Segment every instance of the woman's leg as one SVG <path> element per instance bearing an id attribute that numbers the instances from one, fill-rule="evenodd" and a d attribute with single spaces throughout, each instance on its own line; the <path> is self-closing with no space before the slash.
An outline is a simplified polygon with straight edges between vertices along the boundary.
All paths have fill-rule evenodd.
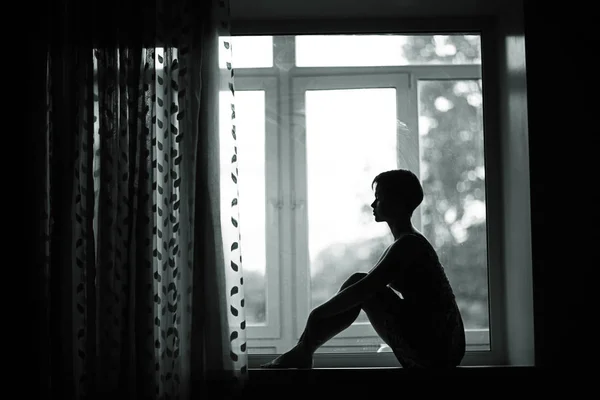
<path id="1" fill-rule="evenodd" d="M 434 350 L 439 339 L 435 339 L 434 332 L 428 331 L 406 307 L 405 302 L 392 289 L 386 288 L 362 304 L 326 320 L 315 320 L 313 312 L 309 316 L 305 329 L 297 345 L 287 352 L 269 363 L 261 366 L 267 368 L 312 368 L 312 355 L 319 347 L 342 331 L 349 327 L 357 318 L 361 309 L 364 310 L 373 328 L 385 343 L 391 348 L 403 368 L 421 367 L 456 366 L 456 361 L 448 360 L 447 353 L 448 349 L 442 345 L 440 349 Z M 363 278 L 367 274 L 361 273 L 355 273 L 339 288 L 342 290 Z"/>
<path id="2" fill-rule="evenodd" d="M 325 320 L 316 320 L 312 311 L 308 318 L 305 329 L 297 345 L 286 353 L 267 364 L 262 365 L 262 367 L 269 368 L 310 368 L 312 365 L 312 356 L 317 349 L 323 344 L 350 326 L 357 318 L 361 310 L 361 306 L 357 306 L 333 317 Z M 347 279 L 341 287 L 340 291 L 357 282 L 365 276 L 365 273 L 355 273 Z"/>
<path id="3" fill-rule="evenodd" d="M 392 350 L 397 359 L 404 368 L 416 367 L 421 368 L 445 368 L 458 366 L 464 354 L 464 329 L 458 313 L 460 324 L 450 324 L 446 326 L 447 332 L 446 334 L 430 325 L 418 316 L 419 312 L 407 309 L 404 301 L 390 288 L 379 292 L 364 303 L 362 307 L 374 329 L 382 339 Z"/>
<path id="4" fill-rule="evenodd" d="M 420 366 L 424 366 L 422 353 L 417 351 L 418 348 L 426 347 L 428 344 L 424 338 L 425 331 L 420 334 L 417 331 L 417 324 L 409 311 L 406 307 L 404 301 L 392 289 L 386 288 L 372 297 L 366 302 L 362 306 L 371 324 L 376 332 L 380 337 L 392 350 L 402 367 L 407 368 Z"/>
<path id="5" fill-rule="evenodd" d="M 298 343 L 306 351 L 312 355 L 319 347 L 344 330 L 352 325 L 358 316 L 361 310 L 361 306 L 356 306 L 346 311 L 324 320 L 316 320 L 312 311 L 309 316 L 304 331 L 301 336 Z M 363 273 L 353 273 L 342 285 L 339 292 L 361 280 L 367 274 Z"/>

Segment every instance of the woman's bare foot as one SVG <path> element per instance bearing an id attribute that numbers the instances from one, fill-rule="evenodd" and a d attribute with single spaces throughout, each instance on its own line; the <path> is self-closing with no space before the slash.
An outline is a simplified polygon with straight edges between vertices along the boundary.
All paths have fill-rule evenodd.
<path id="1" fill-rule="evenodd" d="M 261 368 L 288 368 L 311 369 L 313 365 L 313 359 L 311 354 L 305 351 L 296 345 L 295 347 L 273 360 L 268 363 L 261 365 Z"/>

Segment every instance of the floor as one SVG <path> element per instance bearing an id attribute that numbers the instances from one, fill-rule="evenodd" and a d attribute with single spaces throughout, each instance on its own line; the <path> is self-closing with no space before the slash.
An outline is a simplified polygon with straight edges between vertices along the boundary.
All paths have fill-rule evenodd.
<path id="1" fill-rule="evenodd" d="M 332 397 L 345 396 L 352 398 L 356 396 L 367 397 L 383 395 L 391 390 L 397 393 L 399 398 L 405 393 L 448 395 L 454 394 L 460 397 L 471 395 L 482 395 L 489 393 L 513 395 L 514 394 L 539 390 L 543 385 L 547 376 L 544 371 L 531 367 L 461 367 L 452 370 L 434 371 L 413 371 L 400 368 L 359 368 L 296 370 L 250 370 L 248 382 L 244 390 L 245 395 L 253 397 L 257 395 L 261 397 L 277 398 L 277 393 L 285 392 L 285 397 L 292 395 L 312 399 L 329 398 L 326 393 L 337 393 Z"/>

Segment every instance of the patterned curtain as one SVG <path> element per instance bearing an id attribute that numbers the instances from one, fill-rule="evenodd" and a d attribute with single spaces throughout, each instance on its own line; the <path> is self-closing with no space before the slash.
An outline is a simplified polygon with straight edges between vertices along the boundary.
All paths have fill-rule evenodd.
<path id="1" fill-rule="evenodd" d="M 39 326 L 41 386 L 50 398 L 104 398 L 108 395 L 137 399 L 183 399 L 199 396 L 211 383 L 222 382 L 221 390 L 242 388 L 247 376 L 239 228 L 237 222 L 237 168 L 233 98 L 233 71 L 220 72 L 218 62 L 218 37 L 228 34 L 229 3 L 223 0 L 83 1 L 62 0 L 59 8 L 48 9 L 52 17 L 46 27 L 49 40 L 35 49 L 45 52 L 44 82 L 46 86 L 43 115 L 45 130 L 34 133 L 38 139 L 37 182 L 41 196 L 38 204 L 42 230 L 37 275 L 42 300 Z M 218 109 L 219 92 L 229 90 L 232 106 L 232 139 L 226 180 L 221 178 Z M 230 194 L 230 198 L 220 199 L 221 192 Z"/>

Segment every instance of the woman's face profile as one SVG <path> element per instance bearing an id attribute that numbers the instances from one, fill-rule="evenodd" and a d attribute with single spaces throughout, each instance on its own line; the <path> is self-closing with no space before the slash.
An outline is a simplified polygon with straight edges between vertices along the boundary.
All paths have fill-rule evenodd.
<path id="1" fill-rule="evenodd" d="M 374 189 L 374 193 L 375 199 L 371 205 L 373 209 L 373 213 L 375 221 L 378 222 L 385 221 L 385 216 L 384 211 L 382 205 L 382 196 L 381 191 L 379 185 L 375 182 Z"/>
<path id="2" fill-rule="evenodd" d="M 380 188 L 382 187 L 375 182 L 374 189 L 374 193 L 375 199 L 371 205 L 373 212 L 374 218 L 376 222 L 385 222 L 392 221 L 403 212 L 401 207 L 397 200 L 391 199 L 385 195 L 384 191 Z"/>

